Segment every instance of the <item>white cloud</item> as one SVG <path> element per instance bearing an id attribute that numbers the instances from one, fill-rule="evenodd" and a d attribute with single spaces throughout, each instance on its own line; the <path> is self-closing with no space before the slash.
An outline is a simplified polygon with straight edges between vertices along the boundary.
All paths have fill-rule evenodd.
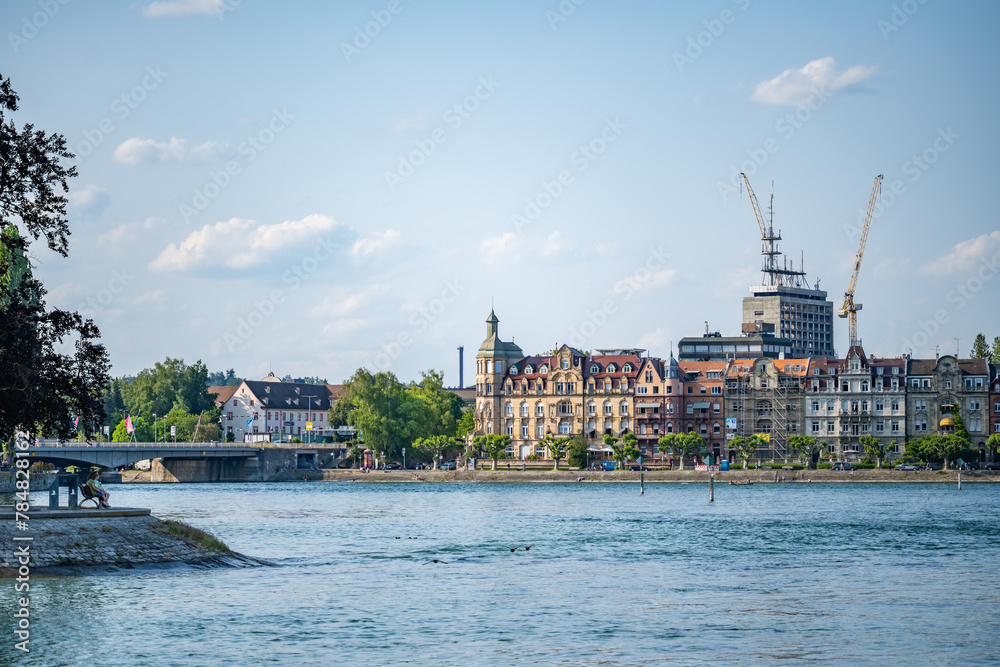
<path id="1" fill-rule="evenodd" d="M 401 119 L 394 124 L 392 129 L 397 132 L 414 131 L 425 131 L 430 127 L 425 114 L 421 113 L 415 116 Z"/>
<path id="2" fill-rule="evenodd" d="M 855 66 L 838 73 L 835 69 L 835 61 L 833 57 L 825 57 L 808 63 L 799 70 L 788 69 L 773 79 L 759 83 L 750 99 L 761 104 L 801 106 L 807 103 L 811 97 L 819 92 L 832 92 L 858 83 L 873 76 L 876 70 L 875 66 Z"/>
<path id="3" fill-rule="evenodd" d="M 1000 231 L 993 231 L 955 245 L 950 253 L 929 265 L 926 270 L 930 275 L 944 275 L 974 268 L 981 262 L 989 260 L 995 261 L 1000 253 Z"/>
<path id="4" fill-rule="evenodd" d="M 189 148 L 187 140 L 173 137 L 167 142 L 158 142 L 152 139 L 142 139 L 138 137 L 132 137 L 121 143 L 114 151 L 113 158 L 116 162 L 127 164 L 155 163 L 172 161 L 179 162 L 189 157 L 196 159 L 204 159 L 213 157 L 224 153 L 227 149 L 226 145 L 216 141 L 208 141 Z"/>
<path id="5" fill-rule="evenodd" d="M 652 356 L 660 356 L 664 358 L 669 358 L 669 355 L 672 350 L 672 340 L 671 342 L 672 330 L 668 327 L 658 327 L 655 331 L 644 333 L 639 341 L 638 347 L 649 350 Z M 670 346 L 670 350 L 666 349 Z"/>
<path id="6" fill-rule="evenodd" d="M 384 232 L 378 232 L 374 233 L 368 237 L 362 238 L 355 242 L 352 248 L 352 255 L 357 258 L 366 258 L 376 253 L 382 252 L 400 244 L 401 238 L 400 233 L 392 228 Z"/>
<path id="7" fill-rule="evenodd" d="M 195 15 L 220 15 L 223 11 L 230 8 L 226 0 L 165 0 L 152 3 L 143 8 L 143 14 L 150 18 L 179 17 Z"/>
<path id="8" fill-rule="evenodd" d="M 110 231 L 98 237 L 98 245 L 114 245 L 133 240 L 136 236 L 135 232 L 142 230 L 149 230 L 153 228 L 158 224 L 163 223 L 164 219 L 151 217 L 141 222 L 124 223 L 116 227 Z"/>
<path id="9" fill-rule="evenodd" d="M 85 220 L 91 220 L 99 217 L 110 204 L 110 196 L 107 191 L 92 184 L 74 190 L 68 194 L 69 205 L 75 214 Z"/>
<path id="10" fill-rule="evenodd" d="M 488 258 L 496 258 L 506 252 L 509 247 L 519 246 L 520 237 L 513 232 L 504 232 L 501 236 L 488 238 L 483 241 L 480 246 L 481 252 Z"/>
<path id="11" fill-rule="evenodd" d="M 347 233 L 346 228 L 327 216 L 314 214 L 297 221 L 286 221 L 272 225 L 262 224 L 254 220 L 235 218 L 206 226 L 192 233 L 179 245 L 169 244 L 149 266 L 150 270 L 158 272 L 181 272 L 219 266 L 231 269 L 249 269 L 277 259 L 282 252 L 309 242 L 325 249 L 325 255 L 330 256 L 329 245 L 341 245 L 343 239 L 330 239 L 329 234 L 336 230 Z"/>
<path id="12" fill-rule="evenodd" d="M 371 305 L 377 295 L 387 293 L 390 289 L 385 285 L 369 285 L 357 292 L 342 287 L 334 289 L 334 294 L 326 297 L 309 311 L 309 316 L 331 317 L 341 319 Z"/>
<path id="13" fill-rule="evenodd" d="M 152 291 L 148 291 L 134 298 L 131 303 L 134 306 L 138 306 L 146 304 L 157 305 L 162 305 L 166 303 L 168 299 L 165 290 L 154 290 Z"/>
<path id="14" fill-rule="evenodd" d="M 558 231 L 553 231 L 547 238 L 545 242 L 540 249 L 540 255 L 544 258 L 552 258 L 566 253 L 571 250 L 571 246 Z"/>

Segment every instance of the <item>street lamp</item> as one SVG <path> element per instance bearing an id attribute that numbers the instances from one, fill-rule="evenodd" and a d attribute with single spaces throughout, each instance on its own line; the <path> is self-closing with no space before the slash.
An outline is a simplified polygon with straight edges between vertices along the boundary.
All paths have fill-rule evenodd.
<path id="1" fill-rule="evenodd" d="M 309 418 L 308 421 L 313 422 L 311 411 L 311 399 L 317 396 L 315 395 L 304 395 L 303 397 L 309 398 L 308 409 Z M 309 434 L 307 431 L 307 443 L 309 440 Z"/>

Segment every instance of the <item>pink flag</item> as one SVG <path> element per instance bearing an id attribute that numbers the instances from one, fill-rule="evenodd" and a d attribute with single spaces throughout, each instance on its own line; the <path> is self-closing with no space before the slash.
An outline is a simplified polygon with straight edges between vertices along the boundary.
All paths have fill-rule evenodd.
<path id="1" fill-rule="evenodd" d="M 79 416 L 76 416 L 73 423 L 75 428 L 76 426 L 77 428 L 79 421 Z"/>
<path id="2" fill-rule="evenodd" d="M 132 434 L 134 430 L 130 415 L 128 415 L 125 421 L 126 431 L 128 434 Z"/>

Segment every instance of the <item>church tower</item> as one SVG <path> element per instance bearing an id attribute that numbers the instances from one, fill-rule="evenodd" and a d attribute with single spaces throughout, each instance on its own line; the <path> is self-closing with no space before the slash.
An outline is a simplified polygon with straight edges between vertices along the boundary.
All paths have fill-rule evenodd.
<path id="1" fill-rule="evenodd" d="M 522 350 L 512 342 L 500 341 L 498 334 L 498 319 L 492 310 L 486 321 L 487 325 L 486 338 L 480 347 L 476 357 L 476 396 L 475 427 L 471 435 L 500 434 L 503 421 L 502 402 L 504 394 L 504 380 L 511 365 L 524 358 Z"/>

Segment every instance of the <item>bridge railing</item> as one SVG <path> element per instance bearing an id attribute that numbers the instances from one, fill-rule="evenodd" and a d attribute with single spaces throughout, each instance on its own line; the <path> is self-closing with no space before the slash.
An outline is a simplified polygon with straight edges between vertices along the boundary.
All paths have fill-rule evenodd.
<path id="1" fill-rule="evenodd" d="M 62 442 L 52 439 L 42 439 L 31 442 L 31 447 L 62 448 L 71 448 L 75 449 L 82 448 L 140 448 L 144 449 L 157 448 L 184 448 L 197 449 L 220 448 L 260 448 L 260 443 L 226 442 L 113 442 L 90 442 L 66 441 Z"/>

